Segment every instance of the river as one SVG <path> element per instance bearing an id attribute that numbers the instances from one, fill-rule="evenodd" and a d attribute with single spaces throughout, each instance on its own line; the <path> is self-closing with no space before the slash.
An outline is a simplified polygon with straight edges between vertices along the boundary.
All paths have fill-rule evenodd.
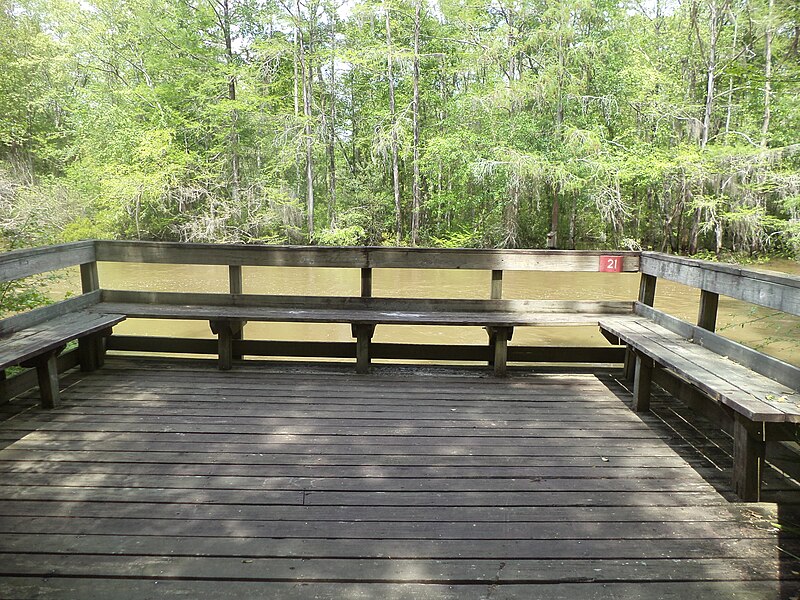
<path id="1" fill-rule="evenodd" d="M 639 275 L 635 273 L 531 272 L 508 271 L 504 275 L 503 298 L 594 300 L 630 300 L 638 296 Z M 753 306 L 721 296 L 719 305 L 718 330 L 720 334 L 796 365 L 800 365 L 800 318 Z M 196 292 L 226 292 L 228 283 L 227 266 L 173 265 L 104 262 L 99 264 L 101 287 L 112 289 L 149 290 Z M 482 271 L 377 269 L 373 273 L 373 295 L 418 298 L 489 298 L 490 274 Z M 256 294 L 329 295 L 359 295 L 360 275 L 358 269 L 272 267 L 243 267 L 244 292 Z M 481 344 L 486 342 L 486 333 L 475 327 L 383 326 L 377 328 L 374 340 L 378 342 Z M 347 324 L 251 323 L 245 327 L 245 336 L 254 339 L 317 341 L 351 341 L 350 328 Z M 516 328 L 512 345 L 550 345 L 605 346 L 608 342 L 592 327 L 538 327 Z M 131 319 L 117 326 L 114 331 L 121 334 L 187 337 L 213 337 L 206 322 Z M 700 291 L 659 279 L 655 307 L 692 323 L 696 318 Z M 63 298 L 66 293 L 79 293 L 80 287 L 78 269 L 71 269 L 51 286 L 53 298 Z M 754 268 L 800 274 L 800 263 L 788 260 L 777 260 Z"/>

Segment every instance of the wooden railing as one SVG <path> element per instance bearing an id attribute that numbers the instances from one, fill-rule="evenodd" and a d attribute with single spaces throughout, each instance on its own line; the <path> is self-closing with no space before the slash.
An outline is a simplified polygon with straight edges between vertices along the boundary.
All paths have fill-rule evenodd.
<path id="1" fill-rule="evenodd" d="M 800 277 L 772 272 L 763 272 L 728 264 L 711 262 L 652 252 L 642 252 L 640 261 L 641 279 L 639 297 L 635 307 L 636 313 L 654 320 L 658 324 L 719 354 L 727 357 L 769 378 L 795 389 L 800 388 L 800 368 L 736 342 L 715 333 L 720 295 L 795 316 L 800 316 Z M 659 278 L 682 284 L 700 290 L 700 295 L 696 323 L 689 323 L 654 308 L 657 284 Z M 676 395 L 686 396 L 686 390 L 679 392 L 680 383 L 660 372 L 655 381 Z"/>
<path id="2" fill-rule="evenodd" d="M 573 271 L 596 272 L 600 270 L 602 256 L 611 255 L 619 272 L 638 272 L 639 254 L 635 252 L 584 252 L 533 250 L 435 249 L 368 247 L 295 247 L 223 245 L 141 242 L 99 241 L 95 243 L 97 261 L 179 264 L 227 265 L 229 270 L 229 293 L 241 294 L 244 286 L 242 266 L 270 266 L 360 269 L 360 290 L 353 290 L 361 298 L 373 297 L 373 269 L 450 269 L 487 271 L 487 295 L 494 301 L 503 298 L 503 272 L 508 271 Z M 355 358 L 356 342 L 307 342 L 240 339 L 234 342 L 236 355 L 267 356 Z M 382 343 L 372 343 L 371 356 L 377 359 L 410 359 L 456 361 L 485 361 L 489 359 L 488 346 Z M 605 347 L 557 347 L 511 346 L 507 360 L 522 362 L 582 362 L 615 363 L 622 362 L 620 349 Z M 212 354 L 216 351 L 215 340 L 202 339 L 113 336 L 109 341 L 109 349 L 142 352 L 150 351 Z M 118 301 L 126 301 L 123 293 L 113 297 Z"/>
<path id="3" fill-rule="evenodd" d="M 360 290 L 354 290 L 354 297 L 371 298 L 373 269 L 465 269 L 487 271 L 487 294 L 491 300 L 503 299 L 503 274 L 507 271 L 598 271 L 610 266 L 622 272 L 642 271 L 641 284 L 636 311 L 669 323 L 691 337 L 705 337 L 701 342 L 789 385 L 796 372 L 785 364 L 714 334 L 719 294 L 800 316 L 800 278 L 760 272 L 738 267 L 648 252 L 600 252 L 528 250 L 474 250 L 361 247 L 346 248 L 255 246 L 113 241 L 90 241 L 0 253 L 0 282 L 80 265 L 83 299 L 79 296 L 12 319 L 43 319 L 73 308 L 76 303 L 88 302 L 102 285 L 96 264 L 103 261 L 176 264 L 227 265 L 230 295 L 241 295 L 243 290 L 242 266 L 273 266 L 360 269 Z M 354 358 L 355 342 L 303 342 L 238 339 L 235 343 L 236 355 Z M 395 344 L 373 344 L 373 358 L 480 361 L 487 360 L 488 347 L 471 345 Z M 508 360 L 512 362 L 578 362 L 621 363 L 621 349 L 606 347 L 547 347 L 509 346 Z M 702 290 L 697 324 L 687 323 L 653 309 L 657 278 L 676 281 Z M 217 349 L 213 339 L 177 338 L 113 335 L 108 341 L 109 350 L 213 354 Z M 26 384 L 22 381 L 10 384 L 16 377 L 0 383 L 0 395 L 5 396 Z M 74 365 L 76 359 L 68 354 L 61 359 L 63 369 Z M 601 258 L 617 260 L 617 264 L 602 265 Z M 4 330 L 1 320 L 0 337 Z"/>
<path id="4" fill-rule="evenodd" d="M 66 300 L 0 320 L 0 338 L 12 331 L 20 330 L 85 307 L 99 299 L 95 245 L 95 241 L 82 241 L 72 243 L 12 251 L 0 254 L 0 290 L 5 283 L 72 267 L 80 266 L 82 294 Z M 32 369 L 7 379 L 5 370 L 0 369 L 0 401 L 13 397 L 37 384 L 36 374 Z M 62 372 L 78 365 L 80 352 L 76 349 L 64 353 L 58 357 L 58 371 Z"/>

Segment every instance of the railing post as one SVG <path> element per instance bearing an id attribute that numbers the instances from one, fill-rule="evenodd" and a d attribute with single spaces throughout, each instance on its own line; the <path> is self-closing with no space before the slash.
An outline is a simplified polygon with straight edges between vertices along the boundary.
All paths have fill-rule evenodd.
<path id="1" fill-rule="evenodd" d="M 229 265 L 229 288 L 230 294 L 243 294 L 243 286 L 242 267 L 239 265 Z M 232 332 L 232 342 L 244 339 L 243 338 L 243 330 L 245 323 L 244 321 L 240 321 L 238 327 L 234 326 Z M 242 359 L 244 355 L 240 352 L 232 352 L 232 359 Z"/>
<path id="2" fill-rule="evenodd" d="M 490 327 L 485 328 L 489 338 L 488 344 L 489 350 L 488 366 L 492 366 L 496 365 L 496 355 L 498 351 L 498 347 L 497 328 Z M 491 275 L 491 280 L 490 299 L 502 299 L 503 270 L 492 270 Z"/>
<path id="3" fill-rule="evenodd" d="M 641 303 L 651 307 L 654 305 L 657 277 L 643 273 L 641 275 L 638 300 Z M 638 375 L 636 375 L 638 359 L 630 346 L 626 346 L 623 374 L 624 378 L 628 381 L 633 380 L 635 376 L 638 381 Z"/>
<path id="4" fill-rule="evenodd" d="M 361 297 L 372 297 L 372 268 L 361 268 Z"/>
<path id="5" fill-rule="evenodd" d="M 503 270 L 492 270 L 491 277 L 491 292 L 490 299 L 502 299 L 503 277 Z"/>
<path id="6" fill-rule="evenodd" d="M 355 324 L 351 323 L 351 329 L 352 335 L 356 340 L 356 372 L 359 374 L 368 374 L 371 361 L 370 348 L 375 329 L 375 325 Z M 372 267 L 361 268 L 361 298 L 372 298 Z"/>
<path id="7" fill-rule="evenodd" d="M 642 273 L 640 281 L 639 297 L 638 298 L 639 302 L 648 306 L 654 306 L 655 295 L 657 278 L 655 276 Z"/>
<path id="8" fill-rule="evenodd" d="M 103 335 L 97 334 L 84 337 L 78 340 L 78 352 L 80 367 L 81 371 L 93 371 L 103 365 L 105 352 L 104 348 L 105 340 Z M 100 289 L 98 267 L 96 261 L 80 264 L 80 269 L 82 293 L 86 294 Z"/>
<path id="9" fill-rule="evenodd" d="M 702 328 L 711 331 L 715 331 L 718 309 L 719 294 L 702 289 L 701 292 L 697 325 Z"/>

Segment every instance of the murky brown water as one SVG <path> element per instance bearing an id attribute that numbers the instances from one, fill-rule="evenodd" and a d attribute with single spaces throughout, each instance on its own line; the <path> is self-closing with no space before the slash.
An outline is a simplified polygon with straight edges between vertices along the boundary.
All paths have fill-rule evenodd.
<path id="1" fill-rule="evenodd" d="M 628 300 L 637 298 L 639 274 L 524 272 L 510 271 L 504 274 L 504 298 L 591 300 Z M 717 330 L 725 336 L 800 366 L 800 319 L 721 297 Z M 169 265 L 124 263 L 99 263 L 101 287 L 112 289 L 152 290 L 198 292 L 226 292 L 229 283 L 226 266 Z M 490 274 L 484 271 L 376 269 L 373 273 L 373 292 L 375 296 L 447 298 L 489 298 Z M 359 269 L 269 267 L 243 267 L 244 293 L 315 295 L 358 295 L 360 291 Z M 481 344 L 486 342 L 486 333 L 474 327 L 388 326 L 378 326 L 374 340 L 379 342 L 456 343 Z M 345 324 L 251 323 L 246 326 L 245 336 L 252 339 L 350 341 L 350 326 Z M 516 329 L 512 343 L 518 345 L 550 345 L 603 346 L 608 344 L 595 327 L 525 327 Z M 154 335 L 184 337 L 212 337 L 207 322 L 152 320 L 127 320 L 115 328 L 116 333 L 134 335 Z M 699 291 L 659 279 L 656 295 L 656 307 L 693 323 L 697 315 Z M 67 290 L 76 294 L 80 287 L 77 270 L 69 270 L 67 277 L 54 285 L 53 296 L 62 297 Z M 800 274 L 800 263 L 792 261 L 775 261 L 761 268 Z"/>

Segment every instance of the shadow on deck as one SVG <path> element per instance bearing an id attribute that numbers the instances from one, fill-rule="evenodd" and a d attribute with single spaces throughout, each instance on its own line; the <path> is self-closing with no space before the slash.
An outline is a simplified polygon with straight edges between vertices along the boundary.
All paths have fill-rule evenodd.
<path id="1" fill-rule="evenodd" d="M 795 598 L 800 587 L 800 548 L 792 502 L 799 499 L 790 479 L 772 474 L 765 483 L 767 504 L 736 504 L 727 494 L 731 442 L 723 433 L 697 426 L 702 420 L 674 401 L 655 401 L 653 413 L 641 418 L 628 409 L 626 388 L 606 372 L 517 374 L 498 380 L 476 370 L 378 368 L 372 376 L 356 376 L 335 366 L 271 366 L 248 363 L 232 372 L 217 372 L 209 363 L 112 358 L 101 372 L 68 375 L 61 408 L 46 413 L 24 399 L 4 407 L 0 435 L 0 598 L 149 598 L 154 597 L 307 599 L 312 598 L 461 599 Z M 792 460 L 777 463 L 788 470 Z"/>

